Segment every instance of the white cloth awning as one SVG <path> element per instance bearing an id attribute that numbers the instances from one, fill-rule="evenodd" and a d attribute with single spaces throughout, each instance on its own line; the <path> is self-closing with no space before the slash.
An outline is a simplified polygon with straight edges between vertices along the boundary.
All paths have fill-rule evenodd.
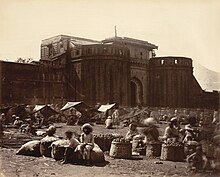
<path id="1" fill-rule="evenodd" d="M 75 106 L 83 102 L 81 101 L 79 102 L 67 102 L 61 109 L 61 111 L 63 111 L 70 108 Z"/>
<path id="2" fill-rule="evenodd" d="M 33 112 L 37 112 L 44 108 L 44 107 L 48 105 L 36 105 L 33 110 Z"/>
<path id="3" fill-rule="evenodd" d="M 59 114 L 57 111 L 52 108 L 51 109 L 51 105 L 36 105 L 33 110 L 33 113 L 40 112 L 43 116 L 48 118 L 53 115 L 58 114 Z"/>
<path id="4" fill-rule="evenodd" d="M 101 105 L 98 110 L 98 111 L 103 112 L 105 112 L 110 109 L 115 105 L 115 103 L 113 104 Z"/>

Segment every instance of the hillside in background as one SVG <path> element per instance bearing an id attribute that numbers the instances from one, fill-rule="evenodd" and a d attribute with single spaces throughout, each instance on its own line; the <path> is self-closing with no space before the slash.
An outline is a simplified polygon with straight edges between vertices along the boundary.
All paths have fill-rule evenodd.
<path id="1" fill-rule="evenodd" d="M 217 72 L 210 70 L 196 62 L 197 61 L 193 61 L 194 69 L 193 68 L 193 73 L 198 82 L 202 88 L 203 90 L 210 91 L 216 90 L 220 91 L 220 72 Z"/>

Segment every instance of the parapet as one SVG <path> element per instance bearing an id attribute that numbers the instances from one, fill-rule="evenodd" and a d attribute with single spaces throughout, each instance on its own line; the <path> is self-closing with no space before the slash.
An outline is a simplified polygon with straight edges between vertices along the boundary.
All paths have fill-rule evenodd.
<path id="1" fill-rule="evenodd" d="M 72 49 L 71 54 L 71 58 L 75 58 L 83 56 L 83 57 L 96 56 L 117 56 L 122 58 L 126 58 L 129 59 L 130 53 L 129 49 L 126 47 L 121 46 L 112 44 L 94 44 L 92 45 L 85 45 L 73 48 Z"/>
<path id="2" fill-rule="evenodd" d="M 166 57 L 155 57 L 150 59 L 149 63 L 151 66 L 158 67 L 164 67 L 162 66 L 166 67 L 170 66 L 171 67 L 177 66 L 192 67 L 192 59 L 187 57 L 180 57 L 172 56 L 168 56 Z"/>

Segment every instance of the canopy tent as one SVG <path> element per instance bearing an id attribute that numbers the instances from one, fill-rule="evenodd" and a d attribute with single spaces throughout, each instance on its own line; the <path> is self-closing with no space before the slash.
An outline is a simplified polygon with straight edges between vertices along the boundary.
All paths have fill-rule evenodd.
<path id="1" fill-rule="evenodd" d="M 114 107 L 116 103 L 111 104 L 101 105 L 98 110 L 98 111 L 103 112 L 105 112 L 110 109 Z"/>
<path id="2" fill-rule="evenodd" d="M 10 107 L 1 107 L 0 109 L 0 113 L 5 113 L 5 114 L 12 108 L 14 107 L 12 106 Z"/>
<path id="3" fill-rule="evenodd" d="M 144 119 L 148 117 L 149 117 L 149 111 L 148 113 L 149 109 L 147 108 L 142 108 L 144 109 L 139 109 L 133 110 L 127 114 L 124 114 L 122 117 L 122 119 L 125 119 L 123 120 L 127 119 L 131 119 L 137 117 L 141 117 L 139 118 Z"/>
<path id="4" fill-rule="evenodd" d="M 72 107 L 73 107 L 79 111 L 81 112 L 85 110 L 86 109 L 90 108 L 90 106 L 89 106 L 82 101 L 78 101 L 80 102 L 67 102 L 61 109 L 61 111 L 64 111 L 71 108 Z"/>
<path id="5" fill-rule="evenodd" d="M 61 111 L 64 111 L 79 104 L 82 102 L 67 102 L 61 109 Z"/>
<path id="6" fill-rule="evenodd" d="M 49 117 L 56 114 L 60 114 L 48 105 L 36 105 L 33 110 L 33 113 L 39 112 L 45 117 Z"/>
<path id="7" fill-rule="evenodd" d="M 33 110 L 34 114 L 35 113 L 39 111 L 48 105 L 36 105 Z"/>
<path id="8" fill-rule="evenodd" d="M 25 109 L 26 105 L 24 104 L 17 104 L 19 105 L 15 105 L 8 107 L 4 107 L 0 108 L 0 113 L 4 113 L 6 116 L 6 122 L 12 122 L 15 120 L 12 118 L 12 114 L 13 115 L 19 116 L 22 120 L 25 119 L 25 118 L 30 116 L 30 112 L 29 112 Z"/>
<path id="9" fill-rule="evenodd" d="M 86 104 L 82 101 L 78 101 L 80 102 L 67 102 L 61 109 L 61 111 L 64 111 L 66 115 L 67 113 L 68 115 L 68 111 L 70 111 L 70 108 L 74 108 L 79 112 L 81 113 L 80 117 L 77 123 L 80 124 L 81 124 L 91 121 L 91 117 L 93 117 L 98 111 L 95 109 Z M 70 112 L 69 114 L 71 114 Z"/>

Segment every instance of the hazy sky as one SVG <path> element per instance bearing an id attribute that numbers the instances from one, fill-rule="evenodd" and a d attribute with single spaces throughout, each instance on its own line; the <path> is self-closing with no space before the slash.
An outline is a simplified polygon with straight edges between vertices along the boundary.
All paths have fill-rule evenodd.
<path id="1" fill-rule="evenodd" d="M 5 59 L 14 60 L 20 57 L 31 57 L 35 59 L 40 59 L 40 46 L 41 40 L 57 35 L 62 34 L 101 40 L 114 35 L 114 26 L 117 25 L 118 36 L 132 37 L 150 42 L 159 46 L 159 48 L 156 52 L 157 56 L 184 56 L 189 57 L 208 68 L 220 72 L 220 1 L 218 0 L 107 0 L 14 0 L 0 0 L 0 59 Z"/>

